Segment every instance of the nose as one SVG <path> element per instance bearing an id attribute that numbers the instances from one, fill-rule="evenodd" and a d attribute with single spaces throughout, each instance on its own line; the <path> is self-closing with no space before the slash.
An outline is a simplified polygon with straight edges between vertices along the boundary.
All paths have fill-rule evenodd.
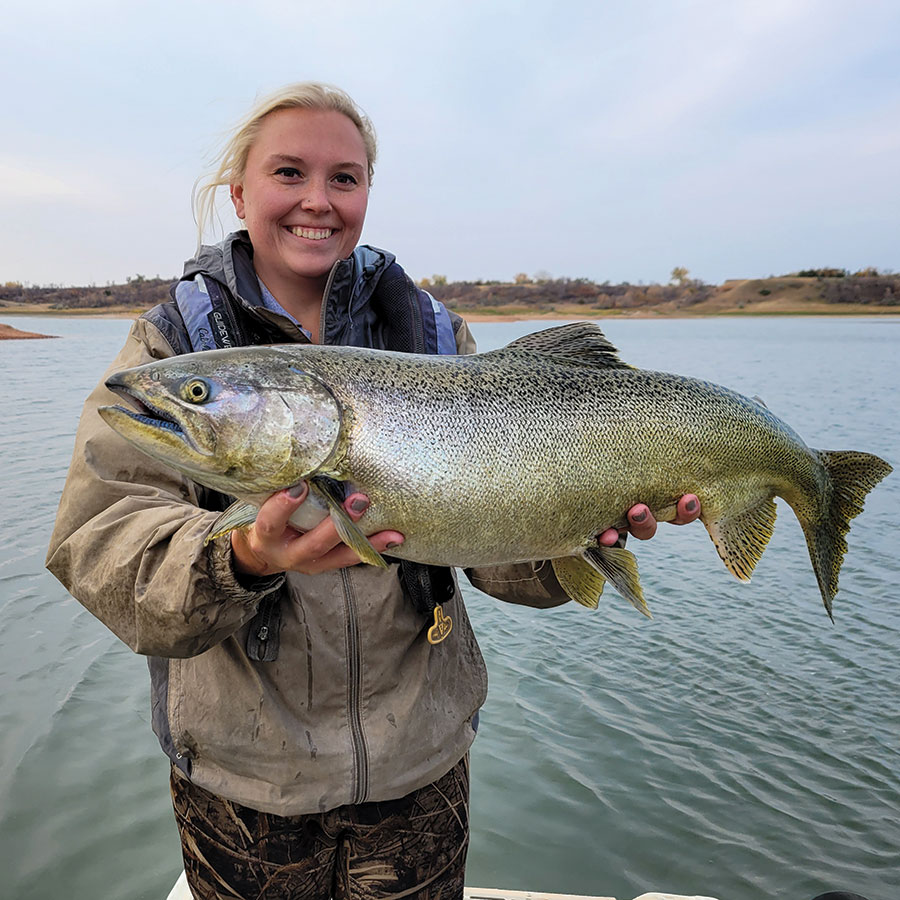
<path id="1" fill-rule="evenodd" d="M 323 182 L 310 180 L 305 187 L 304 193 L 301 202 L 301 208 L 306 211 L 311 212 L 327 212 L 332 207 L 328 196 L 327 185 Z"/>

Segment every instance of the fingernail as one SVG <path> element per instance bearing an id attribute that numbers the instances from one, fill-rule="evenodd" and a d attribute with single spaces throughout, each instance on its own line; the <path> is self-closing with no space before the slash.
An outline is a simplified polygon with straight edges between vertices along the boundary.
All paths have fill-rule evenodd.
<path id="1" fill-rule="evenodd" d="M 369 500 L 365 498 L 359 497 L 353 500 L 350 504 L 351 510 L 358 513 L 366 510 L 369 505 Z"/>
<path id="2" fill-rule="evenodd" d="M 690 500 L 685 506 L 686 511 L 692 513 L 698 508 L 698 504 L 696 500 Z"/>
<path id="3" fill-rule="evenodd" d="M 385 549 L 388 550 L 394 549 L 400 546 L 401 542 L 393 541 L 386 544 Z"/>
<path id="4" fill-rule="evenodd" d="M 644 521 L 647 515 L 647 511 L 645 510 L 632 516 L 632 521 L 636 523 L 640 523 Z"/>
<path id="5" fill-rule="evenodd" d="M 296 499 L 300 497 L 306 489 L 306 485 L 305 482 L 301 482 L 287 489 L 288 494 L 291 498 Z"/>

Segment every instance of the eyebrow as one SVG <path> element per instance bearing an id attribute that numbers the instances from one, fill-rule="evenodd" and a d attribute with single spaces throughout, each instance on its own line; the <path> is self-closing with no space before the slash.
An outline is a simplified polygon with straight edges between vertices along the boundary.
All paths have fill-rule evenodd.
<path id="1" fill-rule="evenodd" d="M 268 158 L 270 164 L 282 163 L 283 164 L 305 164 L 305 160 L 301 158 L 285 154 L 274 154 Z M 350 161 L 336 163 L 332 168 L 341 169 L 351 168 L 361 171 L 365 171 L 365 167 L 359 163 Z"/>

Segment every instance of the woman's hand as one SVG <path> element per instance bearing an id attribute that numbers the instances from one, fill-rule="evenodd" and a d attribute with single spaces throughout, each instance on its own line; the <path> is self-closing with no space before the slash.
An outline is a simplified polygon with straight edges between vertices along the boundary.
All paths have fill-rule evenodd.
<path id="1" fill-rule="evenodd" d="M 628 532 L 637 539 L 642 540 L 650 539 L 656 534 L 657 522 L 648 508 L 645 504 L 637 504 L 628 511 L 627 517 L 629 524 Z M 676 509 L 676 517 L 671 524 L 683 525 L 693 521 L 699 517 L 701 511 L 699 499 L 694 494 L 685 494 L 678 502 Z M 620 537 L 619 533 L 614 527 L 602 533 L 598 538 L 599 543 L 606 546 L 614 546 Z"/>
<path id="2" fill-rule="evenodd" d="M 285 571 L 295 571 L 307 574 L 316 574 L 358 564 L 360 560 L 356 553 L 341 541 L 330 516 L 305 533 L 299 532 L 289 525 L 290 517 L 308 496 L 308 485 L 304 481 L 295 487 L 272 494 L 260 508 L 255 522 L 247 528 L 230 532 L 235 570 L 239 573 L 256 576 L 263 576 Z M 397 531 L 383 531 L 368 537 L 374 548 L 380 552 L 397 547 L 405 537 Z M 369 504 L 368 497 L 360 492 L 347 497 L 343 504 L 345 510 L 353 521 L 359 521 Z"/>

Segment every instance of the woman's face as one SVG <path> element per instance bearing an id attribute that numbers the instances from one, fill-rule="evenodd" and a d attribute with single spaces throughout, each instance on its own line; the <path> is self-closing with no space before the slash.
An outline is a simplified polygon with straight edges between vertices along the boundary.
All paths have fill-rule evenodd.
<path id="1" fill-rule="evenodd" d="M 313 280 L 319 290 L 335 262 L 350 255 L 358 243 L 365 218 L 368 196 L 368 165 L 363 139 L 351 120 L 337 111 L 286 109 L 269 114 L 261 123 L 259 133 L 249 152 L 242 182 L 231 186 L 232 198 L 238 217 L 244 221 L 254 248 L 254 265 L 260 278 L 277 298 L 281 292 L 286 300 L 299 288 L 308 288 Z"/>

